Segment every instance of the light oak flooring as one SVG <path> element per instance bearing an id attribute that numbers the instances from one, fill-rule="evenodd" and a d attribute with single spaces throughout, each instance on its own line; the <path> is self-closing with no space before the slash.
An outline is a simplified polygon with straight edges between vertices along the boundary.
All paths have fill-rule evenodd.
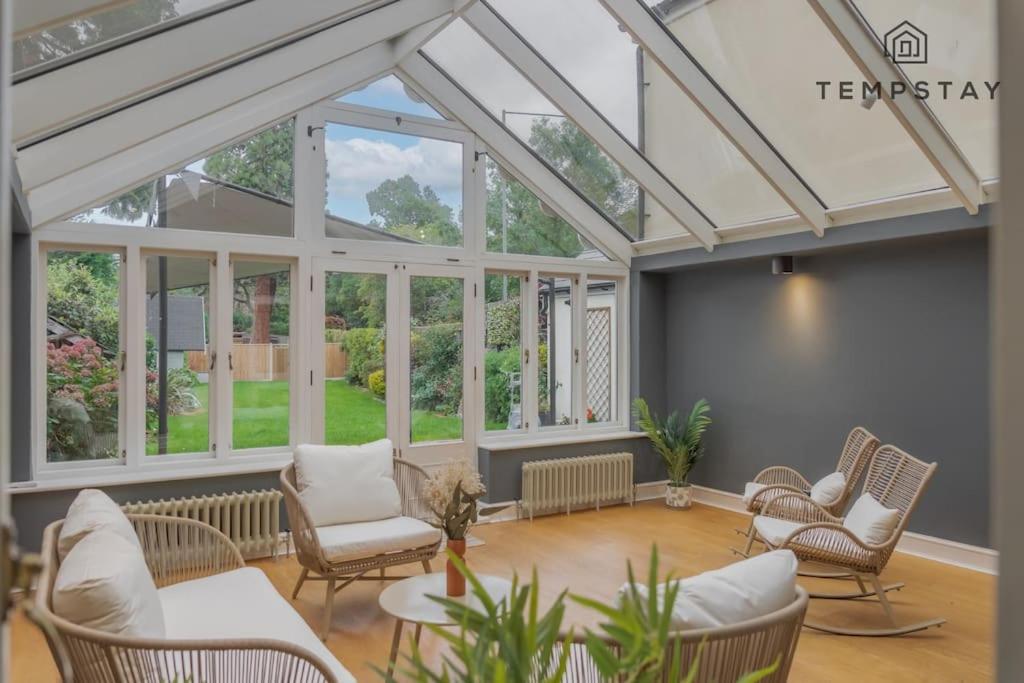
<path id="1" fill-rule="evenodd" d="M 526 521 L 479 525 L 473 532 L 487 543 L 468 550 L 468 561 L 475 571 L 510 576 L 515 571 L 525 578 L 536 565 L 544 599 L 551 600 L 562 590 L 607 600 L 626 579 L 626 559 L 632 559 L 636 571 L 644 576 L 652 542 L 658 544 L 663 570 L 684 577 L 734 562 L 728 548 L 741 540 L 732 530 L 747 523 L 744 516 L 699 504 L 687 512 L 669 510 L 658 502 L 645 502 L 633 508 L 622 506 Z M 908 586 L 891 597 L 902 623 L 943 615 L 949 622 L 940 629 L 898 638 L 849 638 L 802 631 L 790 680 L 828 682 L 837 681 L 987 681 L 993 679 L 993 662 L 995 577 L 896 553 L 882 579 L 888 582 L 904 581 Z M 394 622 L 380 611 L 377 602 L 382 582 L 356 582 L 337 596 L 329 647 L 360 682 L 381 680 L 371 667 L 385 664 Z M 42 635 L 18 615 L 12 628 L 13 682 L 55 681 L 56 674 Z M 838 625 L 883 626 L 885 617 L 876 601 L 813 601 L 808 617 Z M 265 571 L 283 596 L 289 597 L 300 570 L 293 556 L 251 563 Z M 293 606 L 318 630 L 322 613 L 324 583 L 306 583 Z M 598 622 L 590 612 L 570 603 L 567 619 L 584 627 Z M 422 647 L 430 658 L 440 657 L 439 639 L 424 631 Z M 800 579 L 806 588 L 835 589 L 837 581 Z M 419 565 L 391 570 L 419 574 Z M 442 560 L 434 560 L 434 570 L 442 570 Z"/>

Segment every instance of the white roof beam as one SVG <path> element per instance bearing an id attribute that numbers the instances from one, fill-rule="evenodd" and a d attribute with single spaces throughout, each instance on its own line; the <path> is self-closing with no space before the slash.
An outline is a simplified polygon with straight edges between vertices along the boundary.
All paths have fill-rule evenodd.
<path id="1" fill-rule="evenodd" d="M 16 143 L 26 144 L 116 109 L 228 64 L 237 62 L 381 4 L 379 0 L 314 0 L 298 3 L 284 3 L 277 0 L 254 0 L 216 13 L 201 19 L 168 29 L 76 62 L 65 65 L 19 83 L 13 89 L 14 114 L 13 137 Z"/>
<path id="2" fill-rule="evenodd" d="M 906 96 L 893 98 L 888 87 L 881 88 L 882 97 L 899 122 L 955 193 L 969 213 L 976 214 L 984 200 L 981 180 L 957 146 L 923 101 L 909 94 L 914 92 L 912 85 L 902 70 L 886 56 L 884 47 L 854 6 L 847 0 L 808 0 L 810 5 L 861 71 L 867 81 L 886 84 L 898 82 L 907 85 Z"/>
<path id="3" fill-rule="evenodd" d="M 190 83 L 31 146 L 20 152 L 18 162 L 26 190 L 30 193 L 37 187 L 127 149 L 280 84 L 289 82 L 320 66 L 337 60 L 379 42 L 392 54 L 388 39 L 452 11 L 453 0 L 399 0 L 271 52 Z M 321 92 L 321 98 L 334 93 Z"/>
<path id="4" fill-rule="evenodd" d="M 413 53 L 400 63 L 401 76 L 416 87 L 428 93 L 481 139 L 498 161 L 544 201 L 553 207 L 597 247 L 628 265 L 632 256 L 631 242 L 605 216 L 520 141 L 490 113 L 468 95 L 447 76 L 420 53 Z"/>
<path id="5" fill-rule="evenodd" d="M 34 227 L 96 204 L 133 187 L 147 178 L 172 170 L 193 159 L 201 157 L 237 140 L 241 140 L 269 124 L 286 117 L 328 96 L 389 71 L 394 65 L 391 48 L 382 42 L 322 66 L 300 76 L 156 136 L 144 142 L 38 187 L 28 195 Z"/>
<path id="6" fill-rule="evenodd" d="M 531 46 L 485 3 L 477 3 L 466 11 L 463 17 L 476 31 L 514 66 L 556 106 L 589 136 L 675 218 L 686 230 L 692 234 L 710 251 L 718 241 L 714 224 L 696 207 L 633 145 Z"/>
<path id="7" fill-rule="evenodd" d="M 664 70 L 750 162 L 818 236 L 823 236 L 828 220 L 825 208 L 804 182 L 726 94 L 718 86 L 647 6 L 639 0 L 599 0 L 602 4 Z"/>

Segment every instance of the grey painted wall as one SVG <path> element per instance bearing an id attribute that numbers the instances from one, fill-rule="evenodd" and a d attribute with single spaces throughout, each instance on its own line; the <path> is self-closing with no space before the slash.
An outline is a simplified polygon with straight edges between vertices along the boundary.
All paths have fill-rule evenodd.
<path id="1" fill-rule="evenodd" d="M 664 372 L 666 357 L 665 276 L 655 273 L 633 272 L 630 281 L 630 304 L 631 326 L 630 339 L 631 361 L 631 400 L 642 396 L 657 414 L 665 412 L 666 386 Z"/>
<path id="2" fill-rule="evenodd" d="M 279 489 L 278 472 L 251 474 L 104 487 L 104 491 L 119 504 L 132 502 L 265 489 Z M 48 492 L 19 493 L 11 496 L 12 514 L 18 529 L 19 543 L 22 547 L 37 552 L 41 543 L 43 530 L 51 522 L 63 518 L 79 490 L 73 489 Z M 282 504 L 281 509 L 282 529 L 287 529 L 287 518 Z"/>
<path id="3" fill-rule="evenodd" d="M 922 459 L 939 462 L 937 474 L 910 526 L 914 531 L 978 545 L 989 545 L 989 452 L 989 327 L 987 230 L 895 241 L 822 252 L 797 259 L 798 275 L 773 277 L 767 257 L 692 268 L 668 275 L 665 299 L 666 337 L 665 393 L 670 408 L 683 410 L 702 395 L 710 400 L 715 421 L 707 437 L 707 456 L 695 470 L 694 483 L 737 492 L 760 469 L 771 464 L 791 464 L 814 480 L 832 470 L 847 432 L 858 423 Z"/>
<path id="4" fill-rule="evenodd" d="M 11 384 L 11 423 L 10 444 L 11 461 L 10 481 L 24 481 L 30 479 L 31 417 L 31 367 L 30 358 L 31 330 L 30 311 L 31 307 L 30 284 L 31 240 L 30 235 L 16 232 L 12 235 L 11 304 L 11 328 L 22 332 L 13 334 L 11 341 L 11 364 L 9 376 Z"/>
<path id="5" fill-rule="evenodd" d="M 484 447 L 478 448 L 478 467 L 487 490 L 484 501 L 489 503 L 504 502 L 521 499 L 522 483 L 521 467 L 524 462 L 610 453 L 629 452 L 634 453 L 634 479 L 637 483 L 663 480 L 665 475 L 663 466 L 646 439 L 631 438 L 605 441 L 544 446 L 493 451 Z"/>

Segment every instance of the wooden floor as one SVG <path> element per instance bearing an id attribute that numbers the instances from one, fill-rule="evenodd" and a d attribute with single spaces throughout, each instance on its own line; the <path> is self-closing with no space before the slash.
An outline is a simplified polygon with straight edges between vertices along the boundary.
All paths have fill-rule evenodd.
<path id="1" fill-rule="evenodd" d="M 544 598 L 551 601 L 565 587 L 578 594 L 607 600 L 626 579 L 626 560 L 631 557 L 638 572 L 645 572 L 652 541 L 658 544 L 664 569 L 684 577 L 735 561 L 727 547 L 739 541 L 732 528 L 745 524 L 745 518 L 731 512 L 699 505 L 686 512 L 669 510 L 656 501 L 631 508 L 624 506 L 525 521 L 479 525 L 473 532 L 487 544 L 468 550 L 468 562 L 478 572 L 527 576 L 535 564 Z M 899 619 L 909 622 L 942 615 L 950 622 L 940 629 L 900 638 L 851 638 L 825 635 L 803 630 L 790 680 L 819 682 L 858 681 L 985 681 L 993 679 L 994 603 L 995 577 L 896 553 L 883 577 L 887 582 L 906 581 L 907 587 L 891 596 Z M 376 605 L 381 583 L 363 581 L 343 590 L 335 602 L 333 629 L 327 644 L 359 681 L 380 681 L 371 666 L 384 664 L 394 623 Z M 13 680 L 19 682 L 53 681 L 56 675 L 42 636 L 20 616 L 12 628 Z M 817 601 L 812 601 L 809 617 L 839 625 L 882 625 L 885 617 L 875 601 Z M 252 563 L 264 570 L 287 599 L 300 571 L 293 557 Z M 323 583 L 308 583 L 293 605 L 315 628 L 319 628 L 323 598 Z M 597 619 L 581 608 L 570 604 L 567 618 L 575 624 L 594 625 Z M 422 644 L 429 657 L 438 658 L 440 643 L 425 631 Z M 806 587 L 834 587 L 836 582 L 800 580 Z M 434 569 L 441 570 L 441 560 L 434 560 Z"/>

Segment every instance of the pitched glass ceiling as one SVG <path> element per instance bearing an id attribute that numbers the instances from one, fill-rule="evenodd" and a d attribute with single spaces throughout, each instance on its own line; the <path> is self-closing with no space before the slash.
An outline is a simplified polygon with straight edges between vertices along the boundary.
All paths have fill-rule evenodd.
<path id="1" fill-rule="evenodd" d="M 862 83 L 862 74 L 805 0 L 772 0 L 768 3 L 745 0 L 716 0 L 709 2 L 669 2 L 659 7 L 664 20 L 678 39 L 830 208 L 849 205 L 944 187 L 945 182 L 889 110 L 882 104 L 865 109 L 858 99 L 839 99 L 838 82 Z M 818 81 L 829 81 L 833 84 L 823 99 Z M 658 143 L 648 139 L 650 148 Z"/>
<path id="2" fill-rule="evenodd" d="M 909 21 L 927 36 L 927 63 L 905 63 L 901 65 L 910 81 L 930 83 L 928 105 L 982 179 L 986 180 L 998 177 L 997 132 L 997 101 L 989 97 L 988 88 L 998 82 L 995 0 L 855 0 L 855 5 L 880 39 L 884 41 L 885 34 L 904 21 Z M 942 82 L 949 83 L 947 97 L 942 96 Z M 978 94 L 976 98 L 970 94 L 972 89 Z"/>
<path id="3" fill-rule="evenodd" d="M 444 118 L 413 89 L 392 73 L 358 89 L 350 91 L 337 98 L 337 102 L 373 107 L 379 109 L 437 119 Z"/>
<path id="4" fill-rule="evenodd" d="M 597 206 L 626 233 L 633 236 L 638 235 L 638 189 L 636 184 L 556 107 L 461 19 L 457 19 L 431 40 L 423 49 L 424 53 L 559 173 L 584 196 Z"/>
<path id="5" fill-rule="evenodd" d="M 13 70 L 15 75 L 43 65 L 55 65 L 62 60 L 160 25 L 222 5 L 238 4 L 240 0 L 133 0 L 129 2 L 107 3 L 106 9 L 23 36 L 18 36 L 13 45 Z"/>
<path id="6" fill-rule="evenodd" d="M 714 223 L 720 227 L 789 215 L 793 210 L 685 93 L 672 82 L 658 64 L 645 56 L 597 0 L 561 0 L 557 4 L 541 0 L 489 0 L 489 4 L 627 138 L 644 149 L 647 157 Z M 652 238 L 680 233 L 683 228 L 659 206 L 649 202 L 643 237 Z M 637 100 L 638 77 L 642 73 L 645 82 L 643 108 Z"/>

